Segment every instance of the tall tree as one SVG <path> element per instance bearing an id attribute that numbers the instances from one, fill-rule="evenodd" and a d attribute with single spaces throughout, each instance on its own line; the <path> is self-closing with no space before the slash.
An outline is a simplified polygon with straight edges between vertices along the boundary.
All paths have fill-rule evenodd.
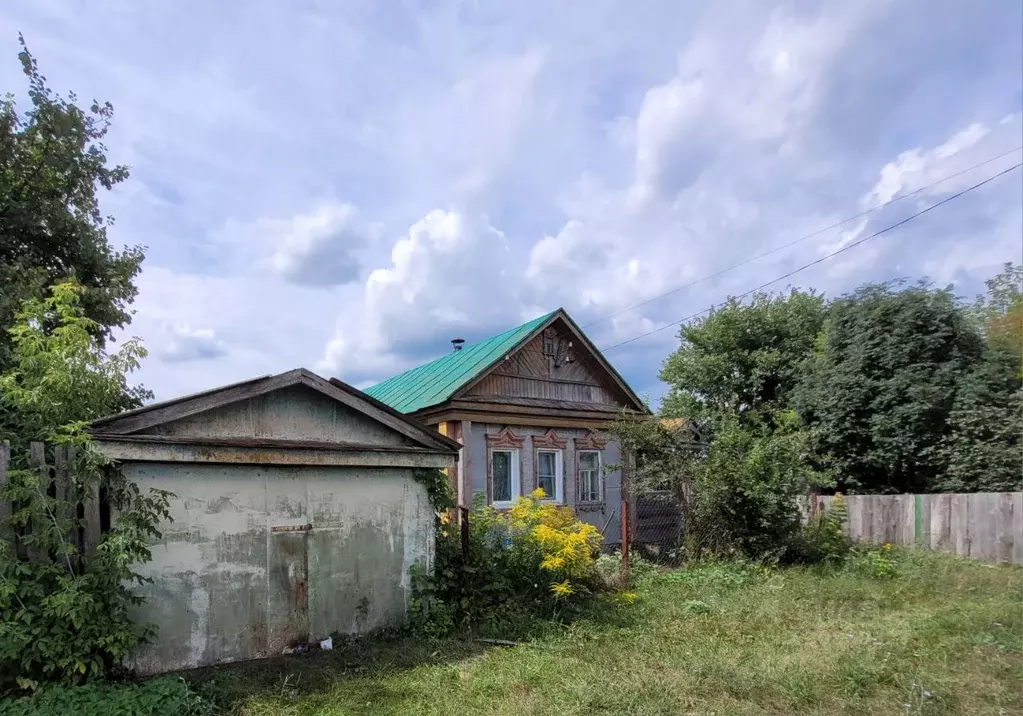
<path id="1" fill-rule="evenodd" d="M 116 252 L 109 243 L 106 230 L 112 219 L 101 214 L 98 197 L 99 189 L 110 189 L 128 177 L 126 166 L 108 166 L 103 139 L 109 128 L 113 111 L 110 104 L 93 102 L 87 110 L 78 107 L 73 92 L 66 99 L 51 91 L 22 38 L 19 58 L 28 81 L 29 108 L 21 112 L 12 93 L 0 100 L 0 373 L 11 364 L 11 340 L 8 332 L 23 301 L 44 297 L 47 287 L 73 276 L 82 287 L 81 305 L 102 345 L 114 328 L 126 326 L 131 320 L 130 305 L 137 292 L 133 283 L 143 259 L 143 249 L 137 246 Z"/>
<path id="2" fill-rule="evenodd" d="M 841 490 L 861 492 L 923 492 L 933 488 L 944 468 L 941 446 L 949 432 L 948 420 L 955 401 L 959 380 L 981 361 L 985 349 L 983 337 L 949 289 L 935 289 L 925 283 L 906 288 L 901 282 L 866 285 L 832 303 L 821 344 L 796 397 L 803 419 L 816 428 L 817 449 L 835 475 Z"/>
<path id="3" fill-rule="evenodd" d="M 973 308 L 973 312 L 992 347 L 1006 350 L 1015 356 L 1017 372 L 1023 378 L 1023 266 L 1008 262 L 1003 265 L 1003 270 L 985 282 L 988 290 L 986 295 L 978 296 Z"/>
<path id="4" fill-rule="evenodd" d="M 945 439 L 941 453 L 946 463 L 945 473 L 936 480 L 934 490 L 945 492 L 1006 492 L 1023 490 L 1023 388 L 1018 374 L 1020 354 L 996 342 L 989 345 L 984 359 L 961 378 L 949 419 L 950 434 Z"/>
<path id="5" fill-rule="evenodd" d="M 763 417 L 788 408 L 792 392 L 799 382 L 803 363 L 812 355 L 815 338 L 823 326 L 826 306 L 822 296 L 793 289 L 786 295 L 756 294 L 748 304 L 733 298 L 702 320 L 683 326 L 680 331 L 681 346 L 664 361 L 660 376 L 670 387 L 662 403 L 662 413 L 667 416 L 694 419 L 711 417 L 723 411 L 744 419 L 751 410 Z"/>

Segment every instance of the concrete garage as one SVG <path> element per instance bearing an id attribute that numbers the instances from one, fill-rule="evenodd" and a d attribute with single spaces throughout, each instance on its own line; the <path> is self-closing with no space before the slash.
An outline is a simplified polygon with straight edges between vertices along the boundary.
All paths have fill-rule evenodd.
<path id="1" fill-rule="evenodd" d="M 425 487 L 414 478 L 417 469 L 453 467 L 459 444 L 411 422 L 381 403 L 336 380 L 328 381 L 306 370 L 296 370 L 154 405 L 97 421 L 92 430 L 102 453 L 120 462 L 124 474 L 144 488 L 154 487 L 172 491 L 172 519 L 152 548 L 153 560 L 141 570 L 154 581 L 141 589 L 147 600 L 137 618 L 159 626 L 157 640 L 138 652 L 133 666 L 142 674 L 266 657 L 334 633 L 357 634 L 402 623 L 410 593 L 410 566 L 431 564 L 434 516 Z"/>

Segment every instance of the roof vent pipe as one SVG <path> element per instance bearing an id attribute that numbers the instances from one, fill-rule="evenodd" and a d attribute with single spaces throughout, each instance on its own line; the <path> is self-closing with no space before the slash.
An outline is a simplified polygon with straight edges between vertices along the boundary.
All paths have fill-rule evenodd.
<path id="1" fill-rule="evenodd" d="M 455 338 L 451 340 L 451 342 L 454 351 L 458 351 L 462 350 L 465 340 L 461 338 Z"/>

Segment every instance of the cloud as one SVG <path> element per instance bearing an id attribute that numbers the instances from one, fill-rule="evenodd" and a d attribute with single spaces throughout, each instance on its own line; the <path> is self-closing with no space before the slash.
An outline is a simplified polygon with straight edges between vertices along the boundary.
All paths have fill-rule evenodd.
<path id="1" fill-rule="evenodd" d="M 99 13 L 66 0 L 2 4 L 2 24 L 22 29 L 54 87 L 113 102 L 117 111 L 107 142 L 112 159 L 132 165 L 132 178 L 103 199 L 102 210 L 118 217 L 109 234 L 113 243 L 148 245 L 132 327 L 154 352 L 140 376 L 162 397 L 306 364 L 363 385 L 447 351 L 451 336 L 477 339 L 563 304 L 601 346 L 609 346 L 684 318 L 817 258 L 829 248 L 865 236 L 1008 165 L 995 163 L 735 270 L 733 265 L 992 156 L 1020 141 L 1023 106 L 1023 5 L 874 0 L 852 3 L 678 2 L 559 4 L 443 1 L 411 7 L 380 3 L 256 3 L 241 15 L 224 5 L 112 4 Z M 971 293 L 998 262 L 1019 257 L 1021 180 L 1017 172 L 790 280 L 835 295 L 863 281 L 929 274 Z M 608 353 L 632 384 L 650 390 L 664 355 L 678 343 L 673 326 Z M 186 345 L 173 326 L 209 332 L 223 354 L 175 362 L 161 357 Z M 17 91 L 24 86 L 12 37 L 8 62 L 0 61 L 0 79 Z M 281 36 L 292 38 L 287 51 L 274 52 Z"/>
<path id="2" fill-rule="evenodd" d="M 160 360 L 171 363 L 181 363 L 218 358 L 227 354 L 227 350 L 222 341 L 217 339 L 215 333 L 212 329 L 195 329 L 182 325 L 170 329 L 170 340 L 162 348 L 159 355 Z"/>
<path id="3" fill-rule="evenodd" d="M 389 266 L 374 269 L 365 281 L 361 298 L 356 304 L 345 307 L 337 318 L 335 335 L 328 343 L 318 366 L 319 370 L 344 375 L 356 380 L 371 374 L 380 375 L 382 370 L 407 367 L 403 353 L 439 348 L 450 336 L 442 337 L 442 332 L 459 331 L 476 326 L 500 326 L 503 322 L 517 320 L 517 274 L 506 236 L 488 224 L 485 217 L 467 215 L 464 211 L 434 209 L 414 223 L 392 246 Z"/>
<path id="4" fill-rule="evenodd" d="M 354 252 L 366 243 L 365 229 L 358 225 L 356 208 L 349 204 L 324 204 L 309 214 L 299 215 L 282 224 L 278 223 L 265 227 L 266 232 L 276 234 L 276 248 L 270 260 L 273 271 L 291 283 L 318 286 L 328 286 L 346 283 L 358 277 L 360 267 Z"/>

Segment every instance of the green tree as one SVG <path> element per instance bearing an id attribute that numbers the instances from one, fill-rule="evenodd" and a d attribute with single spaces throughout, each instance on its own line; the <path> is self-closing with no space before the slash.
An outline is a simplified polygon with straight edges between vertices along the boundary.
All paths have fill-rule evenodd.
<path id="1" fill-rule="evenodd" d="M 140 601 L 130 587 L 144 581 L 133 566 L 150 560 L 149 544 L 162 520 L 168 518 L 168 492 L 153 490 L 143 493 L 137 485 L 120 477 L 94 447 L 86 428 L 89 421 L 116 409 L 126 395 L 135 395 L 126 380 L 146 353 L 136 340 L 127 341 L 115 355 L 103 352 L 96 327 L 81 304 L 83 289 L 73 281 L 55 285 L 49 298 L 26 300 L 11 331 L 11 366 L 0 374 L 0 435 L 11 440 L 11 470 L 0 497 L 14 505 L 13 515 L 0 528 L 0 615 L 0 691 L 33 688 L 43 679 L 72 683 L 115 669 L 130 650 L 154 633 L 154 627 L 132 622 L 130 609 Z M 117 517 L 91 556 L 85 560 L 69 536 L 81 525 L 76 506 L 102 489 Z M 27 459 L 30 441 L 77 449 L 67 495 L 50 490 L 51 471 L 31 469 Z"/>
<path id="2" fill-rule="evenodd" d="M 789 407 L 791 394 L 800 381 L 802 365 L 812 355 L 815 338 L 823 326 L 827 307 L 822 296 L 793 289 L 786 295 L 756 294 L 748 304 L 731 297 L 726 304 L 703 319 L 684 326 L 680 330 L 681 346 L 665 360 L 659 377 L 670 386 L 660 409 L 663 415 L 696 419 L 715 417 L 723 411 L 743 418 L 751 412 L 764 416 Z"/>
<path id="3" fill-rule="evenodd" d="M 986 281 L 987 294 L 978 296 L 973 306 L 973 313 L 992 347 L 1008 351 L 1015 356 L 1016 373 L 1023 378 L 1023 266 L 1006 262 L 1001 272 Z"/>
<path id="4" fill-rule="evenodd" d="M 800 558 L 802 552 L 799 501 L 811 491 L 832 485 L 828 475 L 814 468 L 811 434 L 806 431 L 794 411 L 781 411 L 764 423 L 741 423 L 735 415 L 724 414 L 714 428 L 714 435 L 707 449 L 706 457 L 695 463 L 695 494 L 696 508 L 702 522 L 713 526 L 719 533 L 717 542 L 729 545 L 754 559 L 773 558 L 788 561 Z"/>
<path id="5" fill-rule="evenodd" d="M 960 382 L 949 418 L 950 431 L 943 444 L 941 454 L 947 465 L 944 473 L 935 482 L 934 491 L 951 492 L 1003 492 L 1023 490 L 1023 388 L 1018 374 L 1019 354 L 996 341 L 988 349 L 985 359 L 964 376 Z"/>
<path id="6" fill-rule="evenodd" d="M 128 178 L 127 167 L 108 165 L 103 141 L 114 113 L 110 104 L 93 102 L 87 110 L 78 107 L 73 92 L 66 99 L 51 91 L 22 38 L 19 57 L 28 82 L 29 109 L 21 112 L 12 93 L 0 100 L 0 373 L 10 365 L 12 348 L 8 332 L 24 299 L 43 297 L 48 286 L 74 276 L 82 288 L 80 305 L 101 343 L 109 338 L 112 329 L 127 325 L 131 321 L 130 305 L 137 292 L 133 282 L 143 259 L 143 249 L 138 246 L 115 252 L 105 233 L 112 220 L 101 213 L 98 194 L 101 188 L 108 190 Z"/>
<path id="7" fill-rule="evenodd" d="M 935 289 L 924 282 L 908 288 L 899 282 L 866 285 L 832 303 L 820 345 L 795 400 L 805 421 L 815 427 L 816 447 L 828 468 L 834 471 L 840 490 L 852 492 L 924 492 L 934 488 L 945 467 L 942 446 L 949 431 L 948 420 L 955 401 L 959 380 L 981 361 L 985 347 L 983 337 L 949 289 Z"/>

